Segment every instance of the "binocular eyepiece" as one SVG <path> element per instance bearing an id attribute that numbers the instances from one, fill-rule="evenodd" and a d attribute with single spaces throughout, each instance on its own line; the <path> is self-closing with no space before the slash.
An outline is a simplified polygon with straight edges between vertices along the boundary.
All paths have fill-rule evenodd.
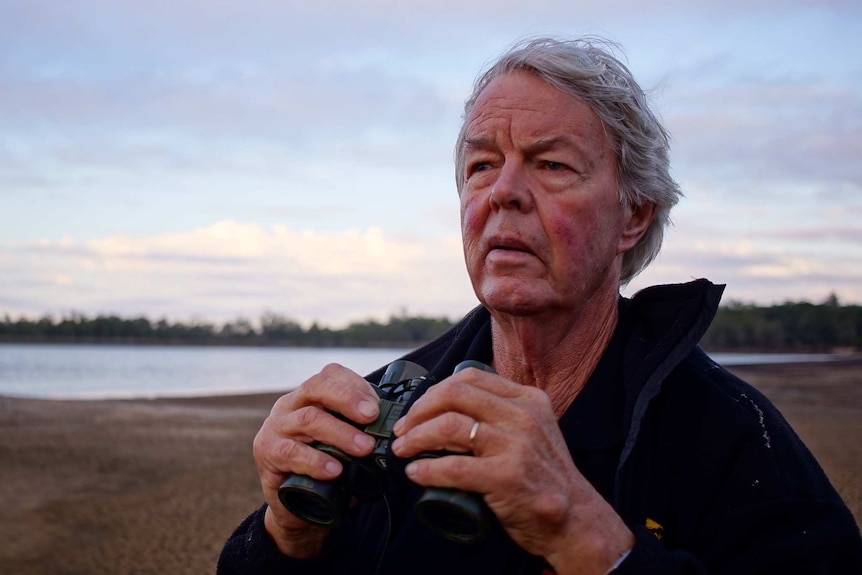
<path id="1" fill-rule="evenodd" d="M 429 379 L 427 371 L 418 364 L 404 360 L 397 360 L 388 366 L 379 384 L 373 386 L 379 397 L 379 414 L 376 420 L 367 426 L 357 426 L 376 440 L 372 454 L 364 458 L 355 458 L 334 447 L 318 443 L 313 446 L 339 460 L 344 468 L 343 474 L 334 480 L 324 481 L 297 474 L 289 475 L 278 490 L 280 502 L 296 516 L 316 525 L 333 527 L 339 524 L 351 498 L 367 501 L 381 497 L 385 489 L 387 474 L 391 472 L 387 456 L 394 426 L 417 387 Z M 487 537 L 495 518 L 480 494 L 453 489 L 432 487 L 424 489 L 414 509 L 420 521 L 449 540 L 464 543 L 480 542 Z M 454 373 L 471 366 L 493 372 L 492 368 L 477 361 L 465 361 L 457 364 Z M 447 453 L 420 454 L 417 458 L 441 457 Z"/>

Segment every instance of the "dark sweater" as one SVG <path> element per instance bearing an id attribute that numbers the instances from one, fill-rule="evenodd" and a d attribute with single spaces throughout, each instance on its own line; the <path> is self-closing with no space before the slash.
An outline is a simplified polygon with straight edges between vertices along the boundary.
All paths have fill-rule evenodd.
<path id="1" fill-rule="evenodd" d="M 862 540 L 853 518 L 814 459 L 783 418 L 764 396 L 710 360 L 696 345 L 716 312 L 722 289 L 702 279 L 688 284 L 650 288 L 620 302 L 620 322 L 612 341 L 593 375 L 559 422 L 577 468 L 614 507 L 636 535 L 636 545 L 616 574 L 724 573 L 733 575 L 779 573 L 862 573 Z M 297 560 L 281 556 L 263 528 L 264 506 L 244 521 L 225 544 L 218 567 L 219 575 L 284 573 L 417 574 L 541 574 L 548 565 L 523 551 L 498 526 L 482 544 L 464 545 L 444 540 L 417 520 L 412 507 L 420 491 L 399 472 L 391 472 L 385 500 L 357 505 L 347 520 L 333 532 L 319 559 Z M 488 362 L 491 357 L 490 314 L 479 306 L 443 336 L 404 357 L 426 367 L 437 380 L 445 379 L 464 358 Z M 368 376 L 369 381 L 379 381 L 382 369 Z"/>

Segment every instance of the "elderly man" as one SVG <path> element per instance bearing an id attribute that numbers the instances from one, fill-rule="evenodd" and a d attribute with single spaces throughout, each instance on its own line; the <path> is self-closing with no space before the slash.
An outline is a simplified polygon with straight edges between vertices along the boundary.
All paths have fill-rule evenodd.
<path id="1" fill-rule="evenodd" d="M 669 174 L 667 137 L 628 70 L 598 43 L 541 39 L 511 49 L 479 79 L 468 102 L 456 150 L 456 171 L 466 265 L 480 305 L 448 333 L 405 357 L 427 368 L 438 383 L 416 393 L 394 428 L 385 494 L 368 501 L 354 502 L 338 527 L 314 525 L 288 511 L 278 498 L 278 489 L 290 474 L 328 481 L 342 475 L 349 460 L 315 448 L 328 444 L 357 459 L 369 456 L 375 441 L 361 429 L 378 416 L 378 395 L 366 380 L 342 366 L 330 365 L 277 402 L 255 440 L 254 451 L 266 504 L 240 526 L 226 544 L 219 562 L 219 573 L 495 574 L 716 573 L 862 573 L 862 545 L 854 520 L 806 449 L 765 397 L 717 366 L 697 346 L 717 307 L 722 289 L 706 281 L 650 288 L 626 300 L 619 289 L 657 255 L 670 210 L 681 193 Z M 442 487 L 480 494 L 495 523 L 486 539 L 474 544 L 446 540 L 417 519 L 415 503 L 423 487 Z M 480 361 L 494 369 L 454 369 L 464 359 Z"/>

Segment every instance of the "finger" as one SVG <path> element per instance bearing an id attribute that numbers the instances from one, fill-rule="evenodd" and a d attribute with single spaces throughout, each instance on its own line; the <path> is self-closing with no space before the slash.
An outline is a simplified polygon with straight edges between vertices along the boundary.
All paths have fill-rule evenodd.
<path id="1" fill-rule="evenodd" d="M 466 383 L 476 388 L 481 389 L 502 397 L 514 398 L 522 395 L 524 388 L 528 387 L 501 376 L 493 372 L 486 371 L 472 367 L 468 367 L 453 374 L 443 381 L 457 381 Z"/>
<path id="2" fill-rule="evenodd" d="M 342 472 L 342 462 L 308 444 L 317 442 L 335 447 L 350 456 L 359 457 L 367 456 L 374 447 L 374 439 L 355 426 L 316 406 L 304 406 L 292 412 L 276 410 L 265 420 L 253 443 L 253 454 L 262 479 L 274 484 L 282 479 L 287 473 L 297 473 L 321 479 L 330 479 Z"/>
<path id="3" fill-rule="evenodd" d="M 329 364 L 319 373 L 313 376 L 296 389 L 279 399 L 272 410 L 281 412 L 292 411 L 307 405 L 315 405 L 342 415 L 351 421 L 359 423 L 369 423 L 375 419 L 379 412 L 378 404 L 379 398 L 370 383 L 354 372 L 338 364 Z"/>
<path id="4" fill-rule="evenodd" d="M 488 493 L 507 484 L 504 474 L 510 466 L 506 465 L 506 458 L 498 457 L 482 458 L 468 455 L 455 454 L 434 458 L 422 458 L 414 460 L 406 466 L 405 471 L 409 479 L 418 485 L 451 488 L 479 493 Z"/>
<path id="5" fill-rule="evenodd" d="M 330 480 L 335 478 L 343 472 L 343 465 L 336 459 L 312 446 L 296 440 L 287 438 L 272 439 L 268 438 L 259 439 L 255 438 L 254 455 L 260 478 L 264 488 L 277 489 L 282 483 L 286 475 L 293 474 L 305 475 L 322 480 Z"/>
<path id="6" fill-rule="evenodd" d="M 268 418 L 265 431 L 278 437 L 289 438 L 306 443 L 318 442 L 335 447 L 350 455 L 359 457 L 368 455 L 374 446 L 374 439 L 365 433 L 358 427 L 337 417 L 331 413 L 315 406 L 304 406 L 288 414 Z"/>
<path id="7" fill-rule="evenodd" d="M 550 402 L 541 390 L 508 382 L 503 378 L 474 369 L 468 369 L 431 387 L 411 408 L 402 420 L 397 423 L 394 430 L 398 437 L 410 431 L 413 427 L 449 411 L 459 412 L 475 420 L 496 423 L 512 422 L 524 418 L 526 413 L 532 411 L 532 406 L 538 403 L 550 406 Z M 490 378 L 500 381 L 502 393 L 498 393 L 498 388 L 485 382 L 478 387 L 468 372 L 473 372 L 483 380 Z M 537 405 L 538 410 L 543 407 Z"/>
<path id="8" fill-rule="evenodd" d="M 410 429 L 408 433 L 396 439 L 392 445 L 393 452 L 396 456 L 404 458 L 412 457 L 424 452 L 445 451 L 457 453 L 469 453 L 473 447 L 470 440 L 470 435 L 476 420 L 463 414 L 450 411 L 418 424 Z"/>

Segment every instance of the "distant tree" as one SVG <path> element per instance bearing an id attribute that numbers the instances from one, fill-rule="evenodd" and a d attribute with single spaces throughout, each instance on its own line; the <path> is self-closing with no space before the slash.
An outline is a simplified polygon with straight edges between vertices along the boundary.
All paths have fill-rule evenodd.
<path id="1" fill-rule="evenodd" d="M 733 302 L 719 309 L 715 319 L 701 342 L 703 346 L 712 349 L 781 351 L 827 351 L 840 347 L 861 349 L 862 339 L 862 306 L 841 306 L 836 295 L 832 294 L 820 305 L 807 302 L 792 302 L 766 307 L 760 307 Z"/>
<path id="2" fill-rule="evenodd" d="M 408 316 L 403 308 L 384 323 L 373 319 L 351 323 L 343 329 L 334 330 L 314 322 L 306 331 L 298 322 L 278 313 L 267 311 L 261 316 L 259 331 L 246 319 L 240 318 L 217 327 L 203 320 L 171 323 L 165 317 L 153 322 L 145 317 L 124 318 L 114 315 L 101 315 L 91 319 L 79 313 L 71 313 L 58 320 L 47 314 L 33 321 L 22 316 L 16 319 L 6 312 L 0 322 L 0 342 L 68 342 L 214 344 L 365 347 L 378 346 L 414 347 L 431 340 L 453 325 L 447 318 Z M 732 301 L 721 307 L 700 343 L 709 350 L 784 351 L 827 351 L 837 348 L 862 349 L 862 305 L 841 305 L 837 295 L 832 294 L 820 304 L 793 302 L 763 307 Z"/>
<path id="3" fill-rule="evenodd" d="M 299 323 L 274 312 L 266 311 L 261 317 L 261 335 L 264 341 L 285 343 L 290 342 L 296 344 L 301 342 L 303 333 L 303 329 Z"/>
<path id="4" fill-rule="evenodd" d="M 247 339 L 255 337 L 257 333 L 255 329 L 249 320 L 243 318 L 239 318 L 232 322 L 228 322 L 223 325 L 219 333 L 219 336 L 231 339 Z"/>
<path id="5" fill-rule="evenodd" d="M 823 305 L 832 308 L 839 308 L 840 306 L 839 298 L 835 292 L 831 292 L 829 296 L 824 300 Z"/>

